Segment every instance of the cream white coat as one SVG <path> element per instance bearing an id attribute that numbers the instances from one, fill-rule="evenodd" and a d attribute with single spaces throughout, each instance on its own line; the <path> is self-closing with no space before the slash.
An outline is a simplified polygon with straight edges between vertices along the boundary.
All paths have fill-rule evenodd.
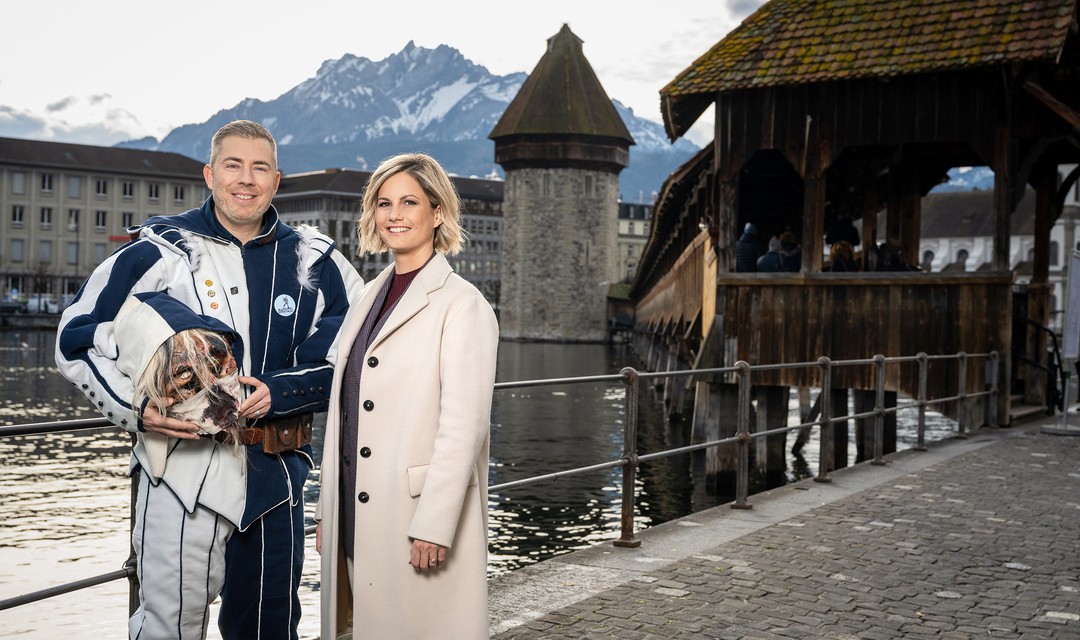
<path id="1" fill-rule="evenodd" d="M 347 453 L 357 468 L 357 495 L 347 497 L 355 502 L 354 578 L 355 592 L 351 593 L 339 541 L 342 366 L 377 294 L 393 270 L 393 264 L 367 286 L 362 297 L 352 304 L 343 324 L 328 416 L 317 517 L 322 521 L 322 638 L 332 639 L 345 630 L 343 621 L 354 619 L 354 638 L 409 640 L 469 640 L 489 637 L 487 602 L 487 484 L 491 404 L 498 342 L 498 324 L 490 305 L 472 285 L 453 272 L 443 254 L 436 254 L 409 286 L 360 362 L 348 366 L 362 366 L 360 406 L 371 400 L 372 410 L 360 409 L 358 449 Z M 408 563 L 412 537 L 449 547 L 445 566 L 429 572 L 418 572 Z M 361 491 L 367 495 L 367 502 L 357 500 Z"/>

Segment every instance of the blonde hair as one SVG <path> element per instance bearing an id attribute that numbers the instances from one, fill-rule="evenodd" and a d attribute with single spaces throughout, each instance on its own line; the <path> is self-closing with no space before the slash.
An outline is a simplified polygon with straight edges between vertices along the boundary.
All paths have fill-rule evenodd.
<path id="1" fill-rule="evenodd" d="M 166 415 L 170 399 L 176 391 L 174 384 L 174 376 L 171 365 L 175 354 L 185 354 L 190 360 L 192 371 L 200 389 L 210 389 L 217 378 L 216 363 L 211 356 L 211 341 L 215 341 L 227 347 L 227 341 L 218 334 L 203 329 L 188 329 L 172 335 L 155 350 L 135 386 L 134 395 L 137 404 L 139 399 L 144 398 L 162 415 Z"/>
<path id="2" fill-rule="evenodd" d="M 459 253 L 467 239 L 461 224 L 461 202 L 456 187 L 439 163 L 433 157 L 419 153 L 407 153 L 391 157 L 383 161 L 371 175 L 367 183 L 362 197 L 360 217 L 357 223 L 359 242 L 358 254 L 386 252 L 389 248 L 378 233 L 376 218 L 379 191 L 387 179 L 402 172 L 407 173 L 416 179 L 433 209 L 439 206 L 443 222 L 435 229 L 434 249 L 450 256 Z"/>
<path id="3" fill-rule="evenodd" d="M 223 141 L 227 137 L 234 136 L 252 139 L 263 139 L 269 142 L 272 152 L 274 170 L 278 165 L 276 141 L 267 129 L 258 123 L 248 120 L 235 120 L 221 127 L 214 135 L 211 142 L 209 165 L 213 168 Z"/>

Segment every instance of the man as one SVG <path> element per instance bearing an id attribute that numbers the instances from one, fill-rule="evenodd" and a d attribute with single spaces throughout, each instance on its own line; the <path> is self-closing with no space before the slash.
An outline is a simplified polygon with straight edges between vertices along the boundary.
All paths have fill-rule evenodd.
<path id="1" fill-rule="evenodd" d="M 310 444 L 292 437 L 309 432 L 311 414 L 326 410 L 338 327 L 362 281 L 329 238 L 306 226 L 295 230 L 281 222 L 271 202 L 280 181 L 274 138 L 264 127 L 248 120 L 226 124 L 214 135 L 204 177 L 213 194 L 200 207 L 176 216 L 152 217 L 137 230 L 137 237 L 114 253 L 91 274 L 60 321 L 56 358 L 59 369 L 115 424 L 138 435 L 130 471 L 141 471 L 133 536 L 139 568 L 141 606 L 128 623 L 131 638 L 205 638 L 208 606 L 221 593 L 218 627 L 226 640 L 296 638 L 300 612 L 297 590 L 304 554 L 303 485 L 313 465 Z M 126 349 L 133 349 L 132 337 L 116 327 L 120 312 L 136 295 L 163 291 L 201 316 L 215 318 L 236 332 L 244 347 L 238 375 L 246 393 L 236 412 L 245 423 L 240 444 L 225 436 L 199 437 L 199 425 L 163 414 L 135 395 L 133 379 L 116 365 Z"/>

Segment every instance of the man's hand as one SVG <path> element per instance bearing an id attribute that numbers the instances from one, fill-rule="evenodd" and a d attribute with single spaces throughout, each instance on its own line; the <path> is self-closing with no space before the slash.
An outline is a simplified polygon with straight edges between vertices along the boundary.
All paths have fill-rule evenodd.
<path id="1" fill-rule="evenodd" d="M 170 437 L 184 439 L 198 439 L 199 426 L 194 423 L 167 417 L 158 412 L 156 408 L 148 404 L 142 414 L 142 426 L 145 431 L 161 434 Z"/>
<path id="2" fill-rule="evenodd" d="M 238 378 L 242 384 L 250 386 L 253 389 L 249 396 L 242 402 L 239 408 L 239 417 L 253 420 L 267 417 L 271 408 L 271 401 L 269 387 L 256 378 L 246 376 L 242 376 Z"/>

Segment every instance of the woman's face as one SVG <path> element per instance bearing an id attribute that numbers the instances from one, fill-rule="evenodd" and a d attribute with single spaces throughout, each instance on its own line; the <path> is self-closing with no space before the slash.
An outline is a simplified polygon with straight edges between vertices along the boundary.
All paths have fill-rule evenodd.
<path id="1" fill-rule="evenodd" d="M 397 272 L 404 273 L 420 267 L 427 261 L 434 249 L 434 231 L 443 221 L 438 207 L 433 208 L 418 181 L 410 173 L 400 172 L 384 181 L 379 190 L 376 206 L 376 226 L 380 236 L 393 253 Z"/>

